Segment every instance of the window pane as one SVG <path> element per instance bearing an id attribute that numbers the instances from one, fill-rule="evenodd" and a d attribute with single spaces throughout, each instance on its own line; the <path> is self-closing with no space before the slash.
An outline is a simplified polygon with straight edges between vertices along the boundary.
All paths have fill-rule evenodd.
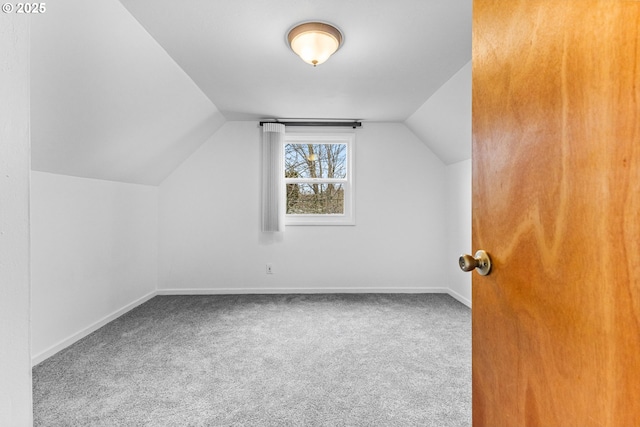
<path id="1" fill-rule="evenodd" d="M 298 184 L 287 184 L 287 206 L 286 214 L 344 214 L 344 193 L 343 184 L 314 184 L 300 183 Z"/>
<path id="2" fill-rule="evenodd" d="M 347 148 L 346 144 L 332 143 L 324 144 L 285 144 L 285 178 L 345 178 L 347 173 L 346 169 L 347 161 L 346 163 Z"/>

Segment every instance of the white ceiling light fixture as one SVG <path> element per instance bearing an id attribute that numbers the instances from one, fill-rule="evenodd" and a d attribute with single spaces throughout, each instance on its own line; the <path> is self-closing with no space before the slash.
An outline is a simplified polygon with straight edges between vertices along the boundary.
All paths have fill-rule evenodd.
<path id="1" fill-rule="evenodd" d="M 343 38 L 341 31 L 334 26 L 326 23 L 318 22 L 305 22 L 294 27 L 288 33 L 287 39 L 292 50 L 306 62 L 314 66 L 321 64 L 340 48 Z"/>

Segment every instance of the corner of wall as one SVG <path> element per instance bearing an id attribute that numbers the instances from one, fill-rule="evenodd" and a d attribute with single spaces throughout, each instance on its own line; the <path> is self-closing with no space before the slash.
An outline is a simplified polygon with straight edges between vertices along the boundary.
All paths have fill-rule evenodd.
<path id="1" fill-rule="evenodd" d="M 449 290 L 452 296 L 471 307 L 471 275 L 460 270 L 457 263 L 458 256 L 463 253 L 471 253 L 472 217 L 472 187 L 471 182 L 472 170 L 471 159 L 455 163 L 447 166 L 446 175 L 446 202 L 445 207 L 447 214 L 445 225 L 447 236 L 446 254 L 447 258 L 447 278 Z"/>
<path id="2" fill-rule="evenodd" d="M 0 203 L 2 210 L 0 217 L 0 257 L 2 264 L 0 271 L 1 294 L 0 301 L 0 316 L 3 322 L 0 331 L 0 425 L 13 426 L 32 425 L 32 380 L 29 366 L 30 350 L 30 277 L 29 266 L 30 252 L 29 207 L 30 153 L 30 22 L 26 15 L 0 14 L 0 96 L 0 116 L 3 122 L 0 128 L 0 168 L 2 175 L 0 182 Z"/>

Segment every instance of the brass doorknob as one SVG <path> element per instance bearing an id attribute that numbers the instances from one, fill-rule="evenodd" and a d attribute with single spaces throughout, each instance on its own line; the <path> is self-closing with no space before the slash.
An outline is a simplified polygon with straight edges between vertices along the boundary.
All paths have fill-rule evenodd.
<path id="1" fill-rule="evenodd" d="M 477 269 L 478 273 L 483 276 L 489 274 L 491 270 L 491 260 L 488 254 L 483 250 L 478 250 L 474 256 L 466 254 L 461 255 L 459 259 L 459 265 L 462 271 L 468 272 Z"/>

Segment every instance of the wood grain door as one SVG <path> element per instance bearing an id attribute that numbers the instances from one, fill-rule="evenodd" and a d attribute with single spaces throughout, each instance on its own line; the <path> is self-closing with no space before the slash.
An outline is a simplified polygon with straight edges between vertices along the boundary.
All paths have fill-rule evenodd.
<path id="1" fill-rule="evenodd" d="M 640 426 L 640 0 L 473 0 L 473 248 L 487 250 L 495 263 L 489 276 L 473 275 L 473 420 L 475 426 Z"/>

